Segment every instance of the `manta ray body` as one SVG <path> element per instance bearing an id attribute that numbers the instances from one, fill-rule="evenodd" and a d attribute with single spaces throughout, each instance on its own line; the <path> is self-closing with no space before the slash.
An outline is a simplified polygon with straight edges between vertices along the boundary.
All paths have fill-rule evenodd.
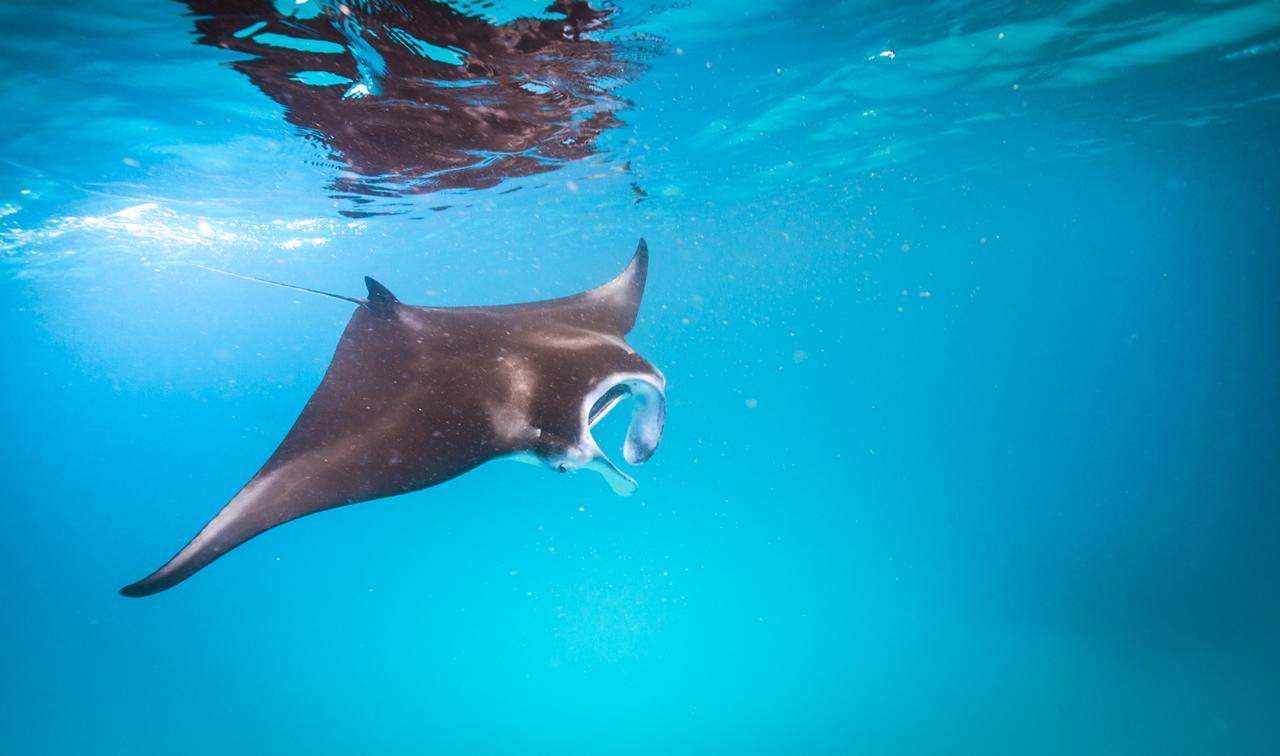
<path id="1" fill-rule="evenodd" d="M 327 372 L 279 447 L 234 498 L 175 556 L 149 576 L 120 590 L 124 596 L 141 597 L 173 587 L 233 548 L 277 525 L 326 509 L 414 491 L 442 483 L 488 461 L 509 456 L 540 463 L 561 472 L 587 468 L 603 474 L 617 492 L 628 495 L 637 484 L 611 462 L 592 437 L 590 428 L 626 397 L 633 399 L 632 417 L 623 450 L 626 461 L 637 465 L 650 458 L 660 441 L 665 415 L 665 381 L 661 373 L 623 340 L 635 322 L 646 279 L 648 255 L 643 239 L 628 267 L 609 283 L 576 295 L 539 302 L 497 306 L 440 308 L 405 305 L 377 281 L 367 278 L 368 298 L 338 297 L 358 304 L 339 342 Z"/>

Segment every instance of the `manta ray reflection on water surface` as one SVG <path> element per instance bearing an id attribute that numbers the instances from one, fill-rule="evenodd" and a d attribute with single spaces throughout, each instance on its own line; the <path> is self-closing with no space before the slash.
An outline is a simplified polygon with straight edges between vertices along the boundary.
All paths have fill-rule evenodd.
<path id="1" fill-rule="evenodd" d="M 140 597 L 168 589 L 250 538 L 287 521 L 334 507 L 409 492 L 442 483 L 488 461 L 508 456 L 540 462 L 560 472 L 586 468 L 602 473 L 618 493 L 630 494 L 636 483 L 613 464 L 595 442 L 590 429 L 619 402 L 630 395 L 634 407 L 623 451 L 627 462 L 640 465 L 652 455 L 660 440 L 665 416 L 665 378 L 623 340 L 635 322 L 647 275 L 648 253 L 643 239 L 628 267 L 609 283 L 576 295 L 538 302 L 496 306 L 440 308 L 405 305 L 377 281 L 367 278 L 368 298 L 358 299 L 329 294 L 358 304 L 339 342 L 327 372 L 279 447 L 240 492 L 174 557 L 148 577 L 121 590 L 123 596 Z"/>
<path id="2" fill-rule="evenodd" d="M 598 153 L 597 142 L 603 131 L 623 125 L 615 114 L 631 104 L 612 91 L 636 76 L 641 66 L 606 36 L 614 10 L 594 8 L 581 0 L 556 0 L 545 9 L 545 18 L 525 17 L 499 23 L 487 17 L 489 3 L 473 3 L 475 11 L 438 1 L 350 0 L 183 0 L 193 13 L 199 43 L 251 56 L 229 63 L 284 109 L 284 118 L 321 145 L 346 169 L 331 186 L 359 206 L 386 197 L 448 189 L 486 189 L 508 178 L 531 176 Z"/>

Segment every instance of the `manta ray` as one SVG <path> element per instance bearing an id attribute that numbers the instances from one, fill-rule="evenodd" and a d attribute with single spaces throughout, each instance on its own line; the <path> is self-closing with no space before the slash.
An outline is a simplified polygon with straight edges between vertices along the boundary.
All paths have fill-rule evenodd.
<path id="1" fill-rule="evenodd" d="M 635 323 L 647 276 L 648 250 L 642 239 L 630 264 L 610 282 L 576 295 L 543 301 L 495 306 L 427 307 L 402 304 L 385 286 L 366 276 L 367 298 L 356 298 L 279 284 L 357 303 L 323 378 L 280 445 L 253 477 L 187 545 L 151 575 L 120 590 L 124 596 L 141 597 L 169 589 L 249 539 L 286 522 L 327 509 L 415 491 L 445 482 L 486 462 L 508 457 L 545 465 L 561 473 L 585 468 L 601 473 L 619 494 L 631 494 L 637 484 L 608 458 L 592 437 L 591 428 L 623 399 L 630 397 L 634 406 L 622 453 L 633 466 L 648 460 L 660 442 L 665 416 L 664 375 L 623 340 Z"/>

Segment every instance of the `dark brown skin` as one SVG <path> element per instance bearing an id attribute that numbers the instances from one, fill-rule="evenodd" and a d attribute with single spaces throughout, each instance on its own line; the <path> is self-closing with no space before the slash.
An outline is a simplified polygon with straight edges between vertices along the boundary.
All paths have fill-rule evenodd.
<path id="1" fill-rule="evenodd" d="M 545 302 L 491 307 L 425 308 L 402 304 L 375 282 L 370 282 L 370 298 L 352 315 L 324 378 L 279 447 L 236 497 L 175 557 L 149 577 L 121 590 L 125 596 L 145 596 L 170 588 L 236 546 L 274 526 L 325 509 L 418 490 L 449 480 L 487 461 L 510 454 L 531 453 L 555 467 L 584 465 L 599 452 L 590 438 L 587 415 L 595 400 L 625 379 L 651 384 L 661 396 L 662 375 L 622 340 L 635 321 L 647 270 L 647 251 L 642 241 L 632 262 L 614 281 L 582 294 Z M 660 435 L 662 407 L 655 409 Z"/>
<path id="2" fill-rule="evenodd" d="M 546 9 L 551 19 L 522 18 L 499 26 L 445 3 L 378 0 L 345 3 L 348 13 L 335 10 L 308 18 L 281 17 L 269 0 L 184 0 L 196 16 L 198 42 L 254 56 L 230 64 L 284 108 L 288 121 L 321 142 L 359 178 L 338 178 L 333 188 L 354 194 L 391 196 L 450 188 L 484 188 L 511 177 L 529 176 L 596 153 L 595 142 L 603 131 L 621 125 L 615 113 L 630 104 L 602 90 L 600 82 L 633 79 L 637 66 L 619 55 L 613 44 L 591 38 L 591 32 L 608 28 L 608 14 L 582 2 L 558 1 Z M 367 97 L 345 97 L 347 85 L 313 86 L 293 78 L 303 71 L 319 71 L 370 84 Z M 344 46 L 342 53 L 311 52 L 266 44 L 253 38 L 265 32 Z M 421 55 L 397 29 L 432 45 L 464 51 L 461 66 Z M 267 26 L 251 34 L 237 34 L 263 20 Z"/>

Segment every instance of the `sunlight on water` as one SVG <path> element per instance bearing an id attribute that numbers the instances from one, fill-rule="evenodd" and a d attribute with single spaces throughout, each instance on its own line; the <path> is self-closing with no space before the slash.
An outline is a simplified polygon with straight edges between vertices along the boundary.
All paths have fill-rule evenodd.
<path id="1" fill-rule="evenodd" d="M 260 223 L 246 223 L 187 214 L 153 203 L 143 203 L 102 215 L 54 217 L 40 227 L 28 229 L 17 227 L 0 230 L 0 254 L 12 257 L 20 267 L 18 277 L 33 275 L 52 258 L 80 256 L 86 249 L 92 257 L 81 264 L 92 265 L 94 258 L 110 250 L 158 270 L 165 263 L 207 261 L 226 258 L 227 250 L 235 250 L 237 255 L 260 254 L 274 250 L 289 251 L 326 245 L 336 237 L 359 234 L 368 229 L 364 222 L 329 218 L 275 219 Z M 10 213 L 17 213 L 19 208 L 13 206 Z"/>

